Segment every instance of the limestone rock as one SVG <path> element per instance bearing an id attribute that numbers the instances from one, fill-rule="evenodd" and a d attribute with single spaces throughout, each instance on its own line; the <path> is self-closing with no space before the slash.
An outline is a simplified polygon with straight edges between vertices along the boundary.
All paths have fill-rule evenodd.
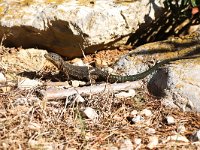
<path id="1" fill-rule="evenodd" d="M 165 89 L 166 96 L 165 101 L 173 101 L 173 103 L 183 110 L 194 110 L 200 111 L 200 99 L 199 101 L 200 93 L 200 75 L 199 77 L 200 69 L 200 58 L 196 58 L 198 59 L 180 60 L 172 64 L 167 66 L 168 73 L 167 78 L 162 78 L 162 74 L 159 76 L 155 74 L 154 76 L 158 76 L 157 77 L 158 80 L 160 77 L 160 82 L 158 83 L 156 88 L 163 91 L 163 83 L 167 83 L 167 85 Z M 152 88 L 154 87 L 152 86 L 148 86 Z"/>
<path id="2" fill-rule="evenodd" d="M 34 47 L 50 50 L 58 53 L 64 56 L 73 57 L 83 55 L 82 48 L 85 53 L 92 53 L 95 51 L 103 48 L 116 40 L 120 41 L 121 37 L 125 37 L 137 29 L 139 24 L 148 22 L 144 19 L 147 17 L 154 19 L 154 15 L 160 11 L 163 6 L 163 0 L 158 0 L 154 2 L 149 2 L 149 0 L 133 1 L 127 3 L 123 2 L 116 3 L 116 1 L 112 0 L 108 1 L 100 0 L 92 2 L 84 1 L 86 2 L 80 2 L 79 0 L 63 1 L 54 0 L 48 1 L 35 0 L 31 1 L 7 1 L 3 0 L 0 5 L 0 40 L 5 35 L 4 45 L 27 48 Z"/>
<path id="3" fill-rule="evenodd" d="M 162 98 L 164 98 L 163 102 L 167 105 L 178 107 L 184 110 L 191 110 L 195 108 L 198 111 L 200 111 L 200 99 L 199 101 L 200 93 L 200 78 L 199 74 L 200 70 L 200 59 L 198 56 L 197 58 L 185 59 L 180 59 L 172 62 L 172 61 L 160 66 L 151 72 L 145 79 L 147 83 L 147 87 L 150 93 L 155 96 Z M 188 55 L 192 56 L 199 53 L 200 44 L 198 38 L 186 38 L 185 39 L 177 38 L 177 39 L 161 41 L 157 42 L 149 43 L 138 47 L 127 54 L 123 56 L 115 63 L 114 70 L 116 72 L 123 72 L 123 75 L 134 75 L 145 71 L 152 67 L 157 63 L 165 61 L 167 59 L 176 58 L 182 56 Z"/>

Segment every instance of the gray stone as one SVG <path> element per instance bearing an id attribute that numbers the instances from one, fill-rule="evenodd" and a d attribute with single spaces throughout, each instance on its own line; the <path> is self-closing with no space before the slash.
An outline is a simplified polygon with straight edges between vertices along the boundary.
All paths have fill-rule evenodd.
<path id="1" fill-rule="evenodd" d="M 166 92 L 165 93 L 167 96 L 165 100 L 166 101 L 173 101 L 174 104 L 183 110 L 195 110 L 200 111 L 200 98 L 199 100 L 200 94 L 200 78 L 199 74 L 200 70 L 200 60 L 198 57 L 197 59 L 181 60 L 177 61 L 177 62 L 170 65 L 167 65 L 167 77 L 163 78 L 163 74 L 166 76 L 165 72 L 159 76 L 158 74 L 154 74 L 153 78 L 157 77 L 156 78 L 161 81 L 159 83 L 155 80 L 152 84 L 154 85 L 156 84 L 157 85 L 155 90 L 153 86 L 152 85 L 150 91 L 154 90 Z M 165 88 L 163 88 L 163 84 L 165 84 Z M 167 82 L 167 87 L 166 85 Z"/>
<path id="2" fill-rule="evenodd" d="M 162 98 L 164 104 L 173 107 L 181 108 L 183 111 L 188 110 L 196 110 L 200 112 L 200 75 L 199 77 L 200 69 L 200 59 L 198 56 L 197 58 L 185 59 L 181 59 L 174 61 L 158 67 L 149 75 L 143 80 L 147 82 L 148 91 L 153 95 Z M 193 55 L 194 53 L 198 53 L 200 45 L 198 39 L 195 44 L 186 38 L 186 41 L 181 39 L 177 40 L 173 43 L 174 40 L 168 40 L 150 43 L 140 46 L 120 58 L 115 64 L 114 68 L 114 72 L 123 72 L 123 75 L 134 75 L 146 71 L 157 63 L 161 62 L 166 59 L 173 58 L 187 54 Z"/>
<path id="3" fill-rule="evenodd" d="M 142 116 L 138 115 L 136 117 L 132 118 L 132 121 L 134 124 L 140 122 L 144 121 L 144 118 Z"/>

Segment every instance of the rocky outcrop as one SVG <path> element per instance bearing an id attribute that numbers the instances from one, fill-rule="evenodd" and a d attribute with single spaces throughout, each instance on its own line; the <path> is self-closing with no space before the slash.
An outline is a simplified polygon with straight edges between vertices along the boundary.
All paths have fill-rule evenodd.
<path id="1" fill-rule="evenodd" d="M 164 102 L 165 104 L 169 104 L 171 105 L 173 103 L 177 106 L 183 110 L 198 110 L 200 113 L 200 75 L 199 77 L 200 69 L 200 58 L 198 58 L 194 59 L 180 60 L 172 64 L 168 65 L 167 66 L 167 78 L 162 78 L 165 74 L 164 72 L 160 73 L 155 73 L 153 77 L 151 79 L 155 78 L 155 76 L 157 80 L 150 80 L 149 85 L 149 87 L 148 85 L 150 91 L 155 94 L 155 90 L 158 94 L 159 91 L 165 91 L 166 97 L 164 97 Z M 168 85 L 163 88 L 164 85 L 166 85 L 165 82 Z"/>
<path id="2" fill-rule="evenodd" d="M 164 104 L 167 105 L 180 108 L 183 110 L 196 110 L 200 112 L 200 75 L 199 77 L 200 69 L 200 56 L 199 58 L 200 48 L 199 37 L 193 39 L 189 36 L 185 38 L 180 38 L 156 42 L 143 45 L 135 49 L 128 54 L 124 56 L 116 63 L 114 67 L 116 71 L 124 72 L 124 74 L 132 75 L 137 73 L 142 72 L 148 69 L 156 63 L 171 58 L 183 56 L 187 55 L 194 58 L 188 59 L 181 59 L 177 61 L 173 61 L 161 67 L 156 69 L 153 74 L 147 77 L 146 79 L 148 91 L 153 95 L 158 97 L 162 99 Z"/>
<path id="3" fill-rule="evenodd" d="M 24 0 L 19 2 L 3 0 L 0 5 L 0 38 L 3 39 L 3 44 L 7 46 L 23 47 L 26 48 L 35 47 L 50 50 L 65 56 L 69 57 L 82 56 L 82 48 L 85 53 L 92 53 L 97 50 L 101 49 L 118 41 L 122 43 L 129 34 L 137 29 L 139 24 L 146 23 L 154 18 L 155 13 L 159 14 L 160 9 L 163 7 L 163 0 L 158 0 L 154 2 L 147 0 L 125 2 L 97 0 L 99 1 L 82 1 L 78 0 L 64 1 L 53 0 L 49 1 L 39 1 L 41 0 L 27 1 Z"/>

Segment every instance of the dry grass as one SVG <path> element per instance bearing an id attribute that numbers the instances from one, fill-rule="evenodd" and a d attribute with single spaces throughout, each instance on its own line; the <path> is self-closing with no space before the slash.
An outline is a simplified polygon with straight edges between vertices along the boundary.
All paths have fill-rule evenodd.
<path id="1" fill-rule="evenodd" d="M 65 105 L 65 100 L 55 100 L 47 101 L 39 97 L 38 92 L 46 87 L 37 87 L 36 89 L 26 90 L 21 90 L 15 87 L 13 87 L 10 91 L 6 92 L 0 91 L 0 149 L 71 149 L 104 149 L 119 148 L 123 142 L 124 139 L 130 139 L 134 149 L 138 148 L 134 142 L 136 138 L 140 138 L 141 142 L 140 149 L 147 149 L 150 137 L 155 136 L 159 137 L 159 143 L 156 148 L 161 149 L 197 149 L 197 143 L 190 143 L 174 141 L 163 142 L 168 136 L 176 134 L 179 124 L 184 124 L 186 131 L 181 135 L 188 137 L 195 131 L 200 130 L 200 114 L 195 112 L 183 112 L 176 109 L 169 109 L 164 107 L 161 102 L 148 94 L 148 92 L 143 89 L 138 89 L 135 98 L 125 98 L 121 99 L 115 97 L 114 93 L 102 93 L 95 95 L 82 95 L 87 102 L 81 103 L 73 103 L 69 105 Z M 146 108 L 151 110 L 153 114 L 151 117 L 144 117 L 145 122 L 133 124 L 128 120 L 131 116 L 131 111 L 135 110 L 140 111 Z M 94 109 L 98 112 L 99 116 L 98 120 L 94 121 L 89 119 L 82 114 L 85 107 L 90 107 Z M 167 125 L 164 120 L 167 115 L 171 115 L 175 118 L 176 122 L 174 125 Z M 156 132 L 152 134 L 148 133 L 148 128 L 153 128 Z M 6 53 L 2 53 L 3 56 Z M 73 99 L 73 97 L 68 98 Z"/>
<path id="2" fill-rule="evenodd" d="M 182 135 L 189 136 L 194 131 L 200 128 L 200 114 L 189 112 L 183 112 L 176 110 L 168 109 L 161 105 L 160 101 L 155 101 L 145 93 L 142 92 L 138 95 L 148 98 L 148 101 L 136 103 L 137 99 L 141 99 L 138 97 L 131 99 L 118 99 L 114 97 L 112 93 L 103 94 L 88 96 L 84 96 L 87 101 L 81 104 L 72 104 L 68 106 L 65 106 L 65 101 L 47 101 L 38 99 L 35 91 L 20 91 L 16 89 L 9 93 L 0 95 L 0 139 L 1 143 L 0 148 L 10 148 L 15 149 L 19 148 L 48 149 L 52 148 L 55 149 L 67 148 L 86 149 L 109 149 L 110 146 L 120 147 L 120 143 L 127 138 L 131 140 L 135 146 L 134 141 L 135 138 L 142 138 L 142 143 L 141 148 L 145 149 L 149 141 L 150 134 L 146 133 L 148 128 L 153 128 L 157 131 L 154 135 L 158 136 L 160 140 L 166 139 L 167 136 L 174 135 L 174 133 L 177 129 L 179 124 L 184 124 L 187 132 Z M 132 124 L 126 118 L 130 116 L 130 112 L 135 109 L 139 111 L 145 108 L 152 110 L 153 116 L 148 119 L 150 123 Z M 82 114 L 82 110 L 86 107 L 91 107 L 98 111 L 99 117 L 98 121 L 95 122 L 86 118 Z M 196 148 L 194 144 L 176 142 L 172 144 L 167 143 L 158 145 L 158 148 L 178 148 L 188 147 L 192 149 Z M 177 121 L 175 125 L 166 125 L 163 120 L 166 115 L 172 115 Z"/>

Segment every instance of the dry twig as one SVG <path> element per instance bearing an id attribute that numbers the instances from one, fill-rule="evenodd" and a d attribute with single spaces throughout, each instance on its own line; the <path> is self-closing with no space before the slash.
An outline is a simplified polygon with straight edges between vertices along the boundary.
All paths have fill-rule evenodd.
<path id="1" fill-rule="evenodd" d="M 86 87 L 82 87 L 66 89 L 60 89 L 52 88 L 48 89 L 45 91 L 41 91 L 41 93 L 43 96 L 43 98 L 48 100 L 53 99 L 62 99 L 74 94 L 78 93 L 79 94 L 94 94 L 98 93 L 111 91 L 115 92 L 123 90 L 136 89 L 141 87 L 142 86 L 142 82 L 140 81 L 136 81 L 132 82 L 120 83 L 110 84 L 107 83 L 105 84 L 94 85 Z"/>

